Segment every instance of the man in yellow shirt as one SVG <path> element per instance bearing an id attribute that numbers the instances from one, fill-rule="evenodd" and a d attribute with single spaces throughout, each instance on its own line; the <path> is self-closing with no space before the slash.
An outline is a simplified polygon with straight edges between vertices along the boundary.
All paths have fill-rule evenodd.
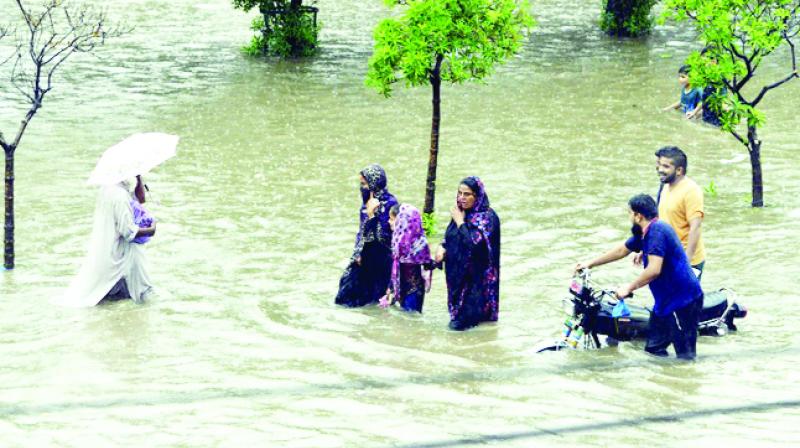
<path id="1" fill-rule="evenodd" d="M 680 240 L 692 267 L 699 270 L 698 278 L 700 278 L 705 264 L 705 250 L 701 234 L 701 227 L 704 216 L 704 203 L 702 189 L 691 179 L 686 176 L 687 168 L 687 158 L 684 152 L 677 147 L 669 146 L 660 149 L 655 153 L 657 160 L 657 171 L 661 182 L 661 186 L 657 200 L 658 206 L 659 218 L 669 224 L 674 229 Z"/>

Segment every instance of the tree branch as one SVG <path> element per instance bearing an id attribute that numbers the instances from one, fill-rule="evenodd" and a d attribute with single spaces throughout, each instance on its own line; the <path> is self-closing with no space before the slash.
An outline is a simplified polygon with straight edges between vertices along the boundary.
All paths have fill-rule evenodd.
<path id="1" fill-rule="evenodd" d="M 741 89 L 753 76 L 756 68 L 751 62 L 760 55 L 759 49 L 754 51 L 752 56 L 748 57 L 746 53 L 746 39 L 742 34 L 739 38 L 742 43 L 742 47 L 741 51 L 737 50 L 735 43 L 731 42 L 727 47 L 729 53 L 734 57 L 739 59 L 744 62 L 748 73 L 740 80 L 734 78 L 734 84 L 737 89 Z"/>
<path id="2" fill-rule="evenodd" d="M 0 59 L 0 66 L 4 65 L 16 56 L 17 56 L 21 48 L 21 44 L 16 42 L 16 48 L 10 52 L 9 56 L 4 59 Z M 0 39 L 1 39 L 12 34 L 13 30 L 8 28 L 0 27 Z"/>
<path id="3" fill-rule="evenodd" d="M 790 48 L 790 56 L 792 64 L 792 73 L 780 80 L 767 86 L 763 87 L 757 97 L 753 101 L 753 106 L 757 105 L 763 98 L 767 92 L 782 85 L 783 84 L 795 78 L 799 78 L 796 62 L 796 49 L 794 44 L 784 31 L 783 35 Z"/>
<path id="4" fill-rule="evenodd" d="M 24 89 L 20 84 L 20 82 L 26 82 L 27 85 L 30 81 L 26 78 L 24 73 L 20 67 L 20 64 L 22 60 L 22 55 L 18 53 L 17 58 L 12 68 L 11 77 L 11 81 L 13 86 L 24 96 L 32 103 L 35 101 L 33 97 L 28 91 L 33 89 L 31 88 L 33 87 L 26 85 Z"/>
<path id="5" fill-rule="evenodd" d="M 748 146 L 748 142 L 742 137 L 733 129 L 732 128 L 729 132 L 742 144 L 745 146 Z"/>
<path id="6" fill-rule="evenodd" d="M 752 106 L 756 106 L 763 98 L 766 93 L 771 90 L 795 78 L 800 77 L 795 69 L 794 72 L 781 80 L 767 86 L 763 87 L 759 94 L 752 102 Z"/>
<path id="7" fill-rule="evenodd" d="M 12 143 L 4 142 L 7 148 L 15 149 L 19 144 L 31 120 L 42 106 L 44 97 L 53 87 L 53 77 L 61 65 L 72 55 L 77 52 L 91 53 L 98 45 L 103 44 L 107 35 L 118 36 L 123 34 L 127 31 L 115 26 L 109 32 L 103 29 L 108 17 L 104 11 L 95 11 L 84 5 L 72 6 L 60 0 L 47 0 L 39 13 L 34 14 L 25 8 L 21 0 L 15 0 L 26 24 L 29 34 L 27 41 L 29 61 L 23 61 L 20 45 L 11 75 L 12 85 L 30 102 L 30 107 L 21 123 Z"/>
<path id="8" fill-rule="evenodd" d="M 19 145 L 21 139 L 31 120 L 41 106 L 41 101 L 33 104 L 22 121 L 19 128 L 15 139 L 13 143 L 9 145 L 12 149 L 16 149 Z"/>

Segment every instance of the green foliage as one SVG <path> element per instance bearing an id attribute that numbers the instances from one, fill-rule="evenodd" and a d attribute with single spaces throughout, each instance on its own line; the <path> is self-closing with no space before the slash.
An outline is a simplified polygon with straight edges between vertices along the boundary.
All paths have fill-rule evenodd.
<path id="1" fill-rule="evenodd" d="M 649 33 L 653 24 L 653 20 L 650 13 L 657 0 L 603 0 L 604 4 L 604 9 L 600 19 L 600 28 L 610 34 L 615 36 L 638 37 Z"/>
<path id="2" fill-rule="evenodd" d="M 285 58 L 307 57 L 312 56 L 317 52 L 318 46 L 318 34 L 322 24 L 313 25 L 313 17 L 309 14 L 299 13 L 301 14 L 290 14 L 284 15 L 278 23 L 273 28 L 268 40 L 268 47 L 273 53 Z"/>
<path id="3" fill-rule="evenodd" d="M 247 11 L 257 7 L 262 14 L 254 19 L 251 25 L 251 29 L 257 32 L 252 38 L 250 44 L 241 49 L 247 54 L 253 56 L 271 54 L 286 58 L 307 57 L 315 54 L 318 47 L 318 35 L 321 27 L 319 23 L 315 25 L 313 15 L 304 9 L 291 9 L 291 0 L 233 0 L 233 7 Z M 264 14 L 268 11 L 285 11 L 280 14 Z M 299 5 L 303 2 L 295 2 Z"/>
<path id="4" fill-rule="evenodd" d="M 421 215 L 422 221 L 422 226 L 426 236 L 431 238 L 434 234 L 437 222 L 436 223 L 436 218 L 434 213 L 424 213 Z"/>
<path id="5" fill-rule="evenodd" d="M 784 43 L 790 43 L 800 30 L 800 21 L 798 15 L 800 0 L 666 0 L 663 20 L 692 21 L 698 33 L 698 38 L 707 48 L 706 53 L 695 52 L 686 60 L 690 68 L 690 82 L 694 87 L 725 86 L 730 92 L 726 95 L 715 95 L 709 103 L 710 107 L 721 113 L 722 128 L 736 135 L 738 127 L 745 123 L 748 128 L 759 128 L 765 121 L 764 113 L 756 108 L 766 92 L 797 76 L 793 61 L 790 75 L 783 81 L 764 86 L 752 99 L 748 100 L 743 89 L 752 79 L 765 57 L 773 52 Z M 747 141 L 739 137 L 740 141 L 747 146 Z"/>
<path id="6" fill-rule="evenodd" d="M 267 8 L 278 2 L 267 0 L 233 0 L 233 4 L 235 9 L 240 9 L 246 12 L 250 11 L 254 7 L 258 6 L 262 8 Z"/>
<path id="7" fill-rule="evenodd" d="M 251 30 L 258 32 L 252 37 L 250 44 L 242 48 L 242 51 L 249 56 L 258 56 L 266 53 L 268 48 L 268 44 L 267 40 L 264 36 L 262 31 L 264 28 L 264 20 L 263 16 L 258 16 L 251 22 Z"/>
<path id="8" fill-rule="evenodd" d="M 535 24 L 529 12 L 529 0 L 408 0 L 403 2 L 387 1 L 390 5 L 400 3 L 408 6 L 400 17 L 383 20 L 374 31 L 375 46 L 373 55 L 370 60 L 366 84 L 388 97 L 391 93 L 393 84 L 401 80 L 408 86 L 428 85 L 438 56 L 443 58 L 441 73 L 442 79 L 454 83 L 460 83 L 466 80 L 481 80 L 492 72 L 495 63 L 501 63 L 519 51 L 525 32 Z"/>

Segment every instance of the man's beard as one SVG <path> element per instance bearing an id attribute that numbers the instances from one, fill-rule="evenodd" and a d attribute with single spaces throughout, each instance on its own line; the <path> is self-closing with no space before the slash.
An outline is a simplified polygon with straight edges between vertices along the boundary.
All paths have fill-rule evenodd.
<path id="1" fill-rule="evenodd" d="M 666 176 L 662 182 L 664 184 L 668 184 L 674 181 L 676 177 L 676 173 L 672 173 L 672 174 Z"/>
<path id="2" fill-rule="evenodd" d="M 632 233 L 634 237 L 641 238 L 643 235 L 643 230 L 641 226 L 637 224 L 633 224 L 631 228 L 631 233 Z"/>

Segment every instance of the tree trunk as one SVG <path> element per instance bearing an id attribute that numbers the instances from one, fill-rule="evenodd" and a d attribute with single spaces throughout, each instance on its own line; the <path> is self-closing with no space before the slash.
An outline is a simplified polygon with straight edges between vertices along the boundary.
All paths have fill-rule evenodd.
<path id="1" fill-rule="evenodd" d="M 9 270 L 14 268 L 14 179 L 14 147 L 5 148 L 5 210 L 4 233 L 4 267 Z"/>
<path id="2" fill-rule="evenodd" d="M 760 155 L 760 148 L 762 143 L 757 136 L 757 131 L 755 127 L 748 126 L 748 149 L 750 158 L 752 173 L 752 207 L 764 207 L 763 196 L 763 182 Z"/>
<path id="3" fill-rule="evenodd" d="M 432 119 L 431 141 L 428 170 L 426 182 L 426 192 L 423 212 L 427 214 L 433 213 L 435 200 L 436 178 L 437 163 L 438 159 L 439 139 L 440 117 L 440 97 L 441 75 L 441 65 L 443 60 L 443 56 L 437 54 L 435 66 L 430 79 L 432 87 L 433 96 L 432 103 L 433 108 Z"/>
<path id="4" fill-rule="evenodd" d="M 290 50 L 292 57 L 299 57 L 303 55 L 307 43 L 301 36 L 303 25 L 303 13 L 301 9 L 302 4 L 302 0 L 291 0 L 289 4 L 288 11 L 283 18 L 283 31 L 286 35 L 286 39 L 291 49 Z"/>

